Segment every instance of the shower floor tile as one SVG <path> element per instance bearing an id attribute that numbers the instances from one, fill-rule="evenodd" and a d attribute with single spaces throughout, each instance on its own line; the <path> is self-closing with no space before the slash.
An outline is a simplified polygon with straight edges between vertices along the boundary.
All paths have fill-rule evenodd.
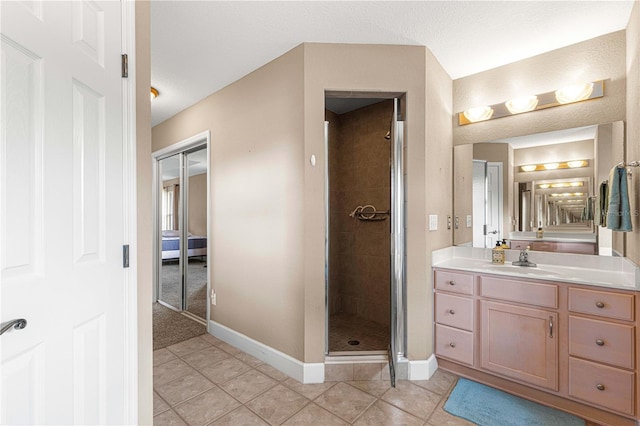
<path id="1" fill-rule="evenodd" d="M 389 327 L 373 321 L 370 321 L 358 316 L 350 314 L 340 313 L 331 315 L 329 322 L 329 352 L 354 351 L 386 351 L 390 341 L 390 332 Z M 355 341 L 360 342 L 356 345 L 348 344 Z"/>

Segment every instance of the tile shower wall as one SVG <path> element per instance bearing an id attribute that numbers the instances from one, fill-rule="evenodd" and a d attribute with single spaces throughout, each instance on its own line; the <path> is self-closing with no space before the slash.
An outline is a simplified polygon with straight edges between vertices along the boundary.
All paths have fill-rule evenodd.
<path id="1" fill-rule="evenodd" d="M 329 124 L 330 234 L 329 284 L 330 288 L 330 314 L 347 313 L 388 326 L 390 319 L 390 220 L 378 221 L 362 221 L 348 216 L 356 207 L 371 204 L 378 210 L 386 211 L 390 210 L 390 167 L 391 141 L 384 139 L 389 130 L 393 111 L 393 102 L 388 100 L 340 115 L 327 111 Z"/>

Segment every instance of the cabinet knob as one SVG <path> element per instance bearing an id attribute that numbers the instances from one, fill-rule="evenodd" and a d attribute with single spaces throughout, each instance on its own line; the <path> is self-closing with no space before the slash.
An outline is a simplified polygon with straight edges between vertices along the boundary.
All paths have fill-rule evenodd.
<path id="1" fill-rule="evenodd" d="M 596 387 L 599 391 L 603 391 L 605 390 L 605 386 L 603 384 L 599 383 L 596 386 Z"/>
<path id="2" fill-rule="evenodd" d="M 456 312 L 452 309 L 448 309 L 450 310 L 448 312 L 452 315 L 456 314 L 454 313 Z"/>
<path id="3" fill-rule="evenodd" d="M 449 284 L 452 286 L 453 286 L 455 285 L 455 281 L 451 280 L 450 282 L 449 280 Z"/>
<path id="4" fill-rule="evenodd" d="M 455 348 L 456 346 L 455 342 L 452 342 L 448 345 L 452 348 Z"/>
<path id="5" fill-rule="evenodd" d="M 599 308 L 604 308 L 605 305 L 604 302 L 599 301 L 595 303 L 596 307 Z"/>
<path id="6" fill-rule="evenodd" d="M 603 340 L 602 339 L 598 339 L 597 338 L 596 343 L 599 346 L 603 346 L 605 344 Z"/>

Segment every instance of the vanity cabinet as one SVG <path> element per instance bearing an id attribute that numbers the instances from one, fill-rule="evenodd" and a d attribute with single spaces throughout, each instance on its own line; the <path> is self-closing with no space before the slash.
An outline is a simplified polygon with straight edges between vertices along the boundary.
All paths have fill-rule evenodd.
<path id="1" fill-rule="evenodd" d="M 435 314 L 435 353 L 440 367 L 461 375 L 545 404 L 557 407 L 603 425 L 640 425 L 638 364 L 640 359 L 637 352 L 639 334 L 637 321 L 640 314 L 636 292 L 552 281 L 434 268 Z"/>

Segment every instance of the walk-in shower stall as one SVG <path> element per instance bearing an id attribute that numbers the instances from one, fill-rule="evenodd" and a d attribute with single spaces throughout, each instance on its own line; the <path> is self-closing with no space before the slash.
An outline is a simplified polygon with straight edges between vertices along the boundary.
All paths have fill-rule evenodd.
<path id="1" fill-rule="evenodd" d="M 404 277 L 404 248 L 403 129 L 400 110 L 401 100 L 392 98 L 354 97 L 342 98 L 338 95 L 328 95 L 326 99 L 325 122 L 325 133 L 327 156 L 326 208 L 327 228 L 327 338 L 326 351 L 328 355 L 386 355 L 390 352 L 403 355 L 405 346 Z"/>

